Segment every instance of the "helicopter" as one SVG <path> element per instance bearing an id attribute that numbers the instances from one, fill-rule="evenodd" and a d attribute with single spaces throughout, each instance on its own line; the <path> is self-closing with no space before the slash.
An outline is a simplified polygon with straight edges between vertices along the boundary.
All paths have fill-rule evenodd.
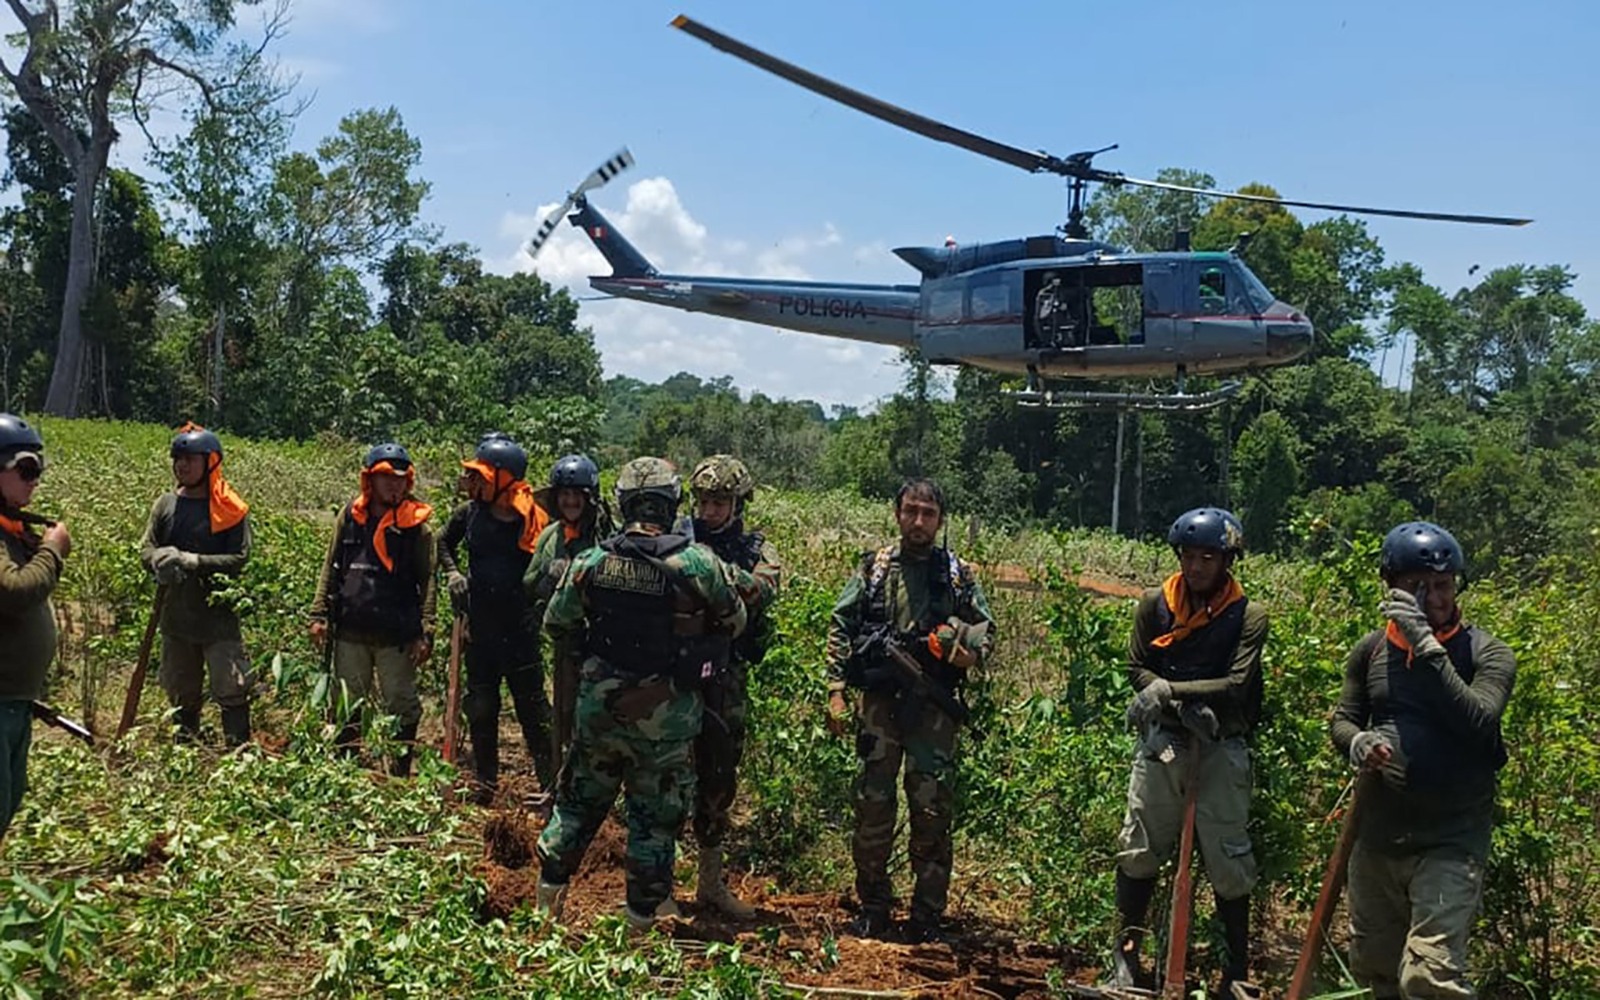
<path id="1" fill-rule="evenodd" d="M 916 350 L 931 364 L 962 364 L 1025 378 L 1025 388 L 1007 393 L 1021 404 L 1040 407 L 1194 411 L 1219 406 L 1240 389 L 1238 380 L 1204 392 L 1187 392 L 1187 377 L 1245 372 L 1281 365 L 1303 357 L 1313 346 L 1314 329 L 1302 311 L 1278 299 L 1244 263 L 1247 233 L 1227 252 L 1192 252 L 1181 233 L 1171 252 L 1131 252 L 1090 237 L 1083 218 L 1084 195 L 1091 183 L 1148 187 L 1210 197 L 1358 214 L 1507 226 L 1526 225 L 1529 219 L 1361 207 L 1213 190 L 1133 177 L 1095 167 L 1092 160 L 1116 145 L 1060 157 L 1010 146 L 898 107 L 821 77 L 679 14 L 671 26 L 761 69 L 883 121 L 1035 173 L 1050 173 L 1067 178 L 1068 221 L 1052 234 L 966 245 L 901 247 L 892 251 L 919 274 L 919 283 L 890 285 L 661 274 L 589 201 L 587 195 L 634 162 L 626 148 L 595 171 L 544 221 L 528 246 L 534 256 L 563 216 L 587 235 L 613 270 L 610 275 L 590 277 L 590 286 L 605 295 L 815 334 Z M 1175 378 L 1176 392 L 1159 393 L 1061 391 L 1046 389 L 1046 379 Z"/>

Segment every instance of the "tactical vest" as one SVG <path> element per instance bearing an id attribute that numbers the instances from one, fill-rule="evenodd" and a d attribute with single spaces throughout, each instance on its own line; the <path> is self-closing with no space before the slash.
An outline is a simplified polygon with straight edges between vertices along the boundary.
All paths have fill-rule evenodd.
<path id="1" fill-rule="evenodd" d="M 605 554 L 589 575 L 585 591 L 587 614 L 586 651 L 623 673 L 636 675 L 667 674 L 688 685 L 714 681 L 728 665 L 731 637 L 707 632 L 708 610 L 666 559 L 688 546 L 690 540 L 680 535 L 634 536 L 624 534 L 602 541 L 599 546 Z"/>
<path id="2" fill-rule="evenodd" d="M 964 673 L 933 656 L 926 643 L 926 636 L 970 602 L 970 588 L 962 582 L 959 561 L 952 552 L 935 546 L 928 557 L 926 608 L 922 616 L 910 623 L 904 635 L 904 646 L 931 680 L 955 692 L 964 678 Z M 898 601 L 903 572 L 890 573 L 894 546 L 885 546 L 863 556 L 861 571 L 866 581 L 862 630 L 896 624 L 893 608 Z M 853 656 L 846 666 L 845 679 L 850 686 L 872 691 L 889 690 L 899 686 L 891 667 L 875 662 L 861 662 Z M 939 572 L 940 567 L 947 567 L 947 572 Z"/>
<path id="3" fill-rule="evenodd" d="M 1228 675 L 1241 635 L 1248 597 L 1234 602 L 1217 617 L 1200 629 L 1191 632 L 1182 640 L 1166 647 L 1151 646 L 1146 655 L 1145 666 L 1167 680 L 1177 682 L 1223 678 Z M 1258 670 L 1244 696 L 1242 708 L 1246 724 L 1253 729 L 1259 721 L 1264 693 L 1261 675 Z M 1157 618 L 1160 634 L 1167 634 L 1174 627 L 1175 616 L 1163 593 L 1157 603 Z"/>
<path id="4" fill-rule="evenodd" d="M 339 629 L 362 635 L 375 636 L 401 645 L 423 636 L 421 588 L 415 574 L 414 547 L 420 526 L 404 530 L 392 524 L 387 527 L 387 548 L 394 562 L 394 571 L 387 570 L 378 559 L 373 543 L 373 536 L 378 518 L 369 514 L 368 526 L 357 523 L 347 505 L 344 514 L 344 528 L 336 557 L 335 576 L 339 601 L 336 624 Z"/>
<path id="5" fill-rule="evenodd" d="M 761 532 L 744 533 L 742 519 L 736 519 L 718 532 L 704 531 L 704 522 L 695 521 L 696 538 L 708 547 L 723 561 L 751 573 L 762 560 L 765 540 Z M 762 607 L 752 613 L 745 629 L 734 642 L 733 649 L 736 658 L 746 663 L 759 663 L 764 657 L 773 635 L 766 608 Z"/>
<path id="6" fill-rule="evenodd" d="M 1399 734 L 1405 751 L 1407 784 L 1418 789 L 1446 791 L 1453 789 L 1492 787 L 1494 774 L 1508 761 L 1507 752 L 1498 726 L 1492 741 L 1468 741 L 1439 721 L 1437 706 L 1444 695 L 1438 672 L 1408 663 L 1409 653 L 1379 637 L 1380 653 L 1373 656 L 1370 668 L 1385 669 L 1388 685 L 1387 711 Z M 1442 644 L 1462 682 L 1470 684 L 1475 674 L 1474 649 L 1476 632 L 1471 626 L 1464 626 Z"/>

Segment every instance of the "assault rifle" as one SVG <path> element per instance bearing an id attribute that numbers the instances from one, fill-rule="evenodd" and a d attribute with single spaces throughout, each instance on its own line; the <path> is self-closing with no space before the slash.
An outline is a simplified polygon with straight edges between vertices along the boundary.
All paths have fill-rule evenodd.
<path id="1" fill-rule="evenodd" d="M 928 677 L 921 666 L 904 648 L 904 634 L 888 623 L 868 627 L 856 640 L 852 653 L 861 663 L 885 666 L 902 692 L 912 702 L 931 702 L 959 725 L 964 724 L 970 716 L 970 709 L 945 686 Z"/>
<path id="2" fill-rule="evenodd" d="M 55 726 L 92 747 L 96 744 L 95 736 L 85 725 L 77 721 L 61 715 L 56 709 L 38 700 L 33 700 L 30 704 L 33 717 L 49 725 Z"/>

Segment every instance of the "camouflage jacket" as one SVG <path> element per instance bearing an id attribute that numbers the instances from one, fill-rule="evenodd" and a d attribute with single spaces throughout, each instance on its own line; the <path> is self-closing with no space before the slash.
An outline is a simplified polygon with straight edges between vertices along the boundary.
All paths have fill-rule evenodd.
<path id="1" fill-rule="evenodd" d="M 776 550 L 760 532 L 744 532 L 742 520 L 735 520 L 718 532 L 707 531 L 702 522 L 695 521 L 695 538 L 711 549 L 718 558 L 738 571 L 734 574 L 736 591 L 748 610 L 749 621 L 735 648 L 735 656 L 747 663 L 759 663 L 772 641 L 775 629 L 770 611 L 781 586 L 782 567 Z"/>

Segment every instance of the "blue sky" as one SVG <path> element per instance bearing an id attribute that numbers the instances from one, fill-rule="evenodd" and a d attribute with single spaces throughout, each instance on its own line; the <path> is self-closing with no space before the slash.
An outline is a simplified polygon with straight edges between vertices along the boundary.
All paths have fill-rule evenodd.
<path id="1" fill-rule="evenodd" d="M 1575 2 L 1259 4 L 916 3 L 582 2 L 300 0 L 279 54 L 316 98 L 297 126 L 296 146 L 310 147 L 352 108 L 395 105 L 424 147 L 422 174 L 434 187 L 424 215 L 450 238 L 475 244 L 494 270 L 526 266 L 518 251 L 541 215 L 607 155 L 628 144 L 638 165 L 593 199 L 662 269 L 890 282 L 915 280 L 889 247 L 1048 233 L 1065 211 L 1062 184 L 885 125 L 761 72 L 667 27 L 679 10 L 744 41 L 871 94 L 1013 145 L 1061 154 L 1120 142 L 1098 165 L 1145 177 L 1168 165 L 1208 170 L 1224 188 L 1265 181 L 1290 197 L 1535 217 L 1523 230 L 1369 219 L 1391 260 L 1412 260 L 1449 292 L 1466 283 L 1470 265 L 1565 263 L 1580 273 L 1579 296 L 1600 313 L 1599 196 L 1592 164 L 1600 155 L 1599 7 Z M 681 368 L 773 394 L 861 405 L 893 390 L 899 378 L 888 351 L 627 303 L 594 302 L 582 314 L 595 330 L 607 371 L 656 380 Z M 606 271 L 581 236 L 565 225 L 536 263 L 544 276 L 589 295 L 581 276 Z"/>

